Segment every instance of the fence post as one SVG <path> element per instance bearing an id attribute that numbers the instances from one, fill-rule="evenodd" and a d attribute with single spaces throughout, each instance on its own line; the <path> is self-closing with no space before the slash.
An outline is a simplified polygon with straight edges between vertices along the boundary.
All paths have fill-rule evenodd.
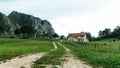
<path id="1" fill-rule="evenodd" d="M 100 47 L 101 45 L 101 50 L 103 48 L 101 43 Z"/>
<path id="2" fill-rule="evenodd" d="M 110 53 L 109 57 L 112 57 L 112 45 L 109 45 Z"/>
<path id="3" fill-rule="evenodd" d="M 97 48 L 97 45 L 95 43 L 94 48 Z"/>
<path id="4" fill-rule="evenodd" d="M 119 45 L 119 49 L 120 51 L 120 47 Z"/>

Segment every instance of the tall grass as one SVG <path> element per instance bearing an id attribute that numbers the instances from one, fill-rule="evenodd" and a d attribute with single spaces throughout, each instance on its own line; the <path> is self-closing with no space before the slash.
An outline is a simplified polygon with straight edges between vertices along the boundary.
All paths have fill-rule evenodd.
<path id="1" fill-rule="evenodd" d="M 53 44 L 49 41 L 34 40 L 32 39 L 0 39 L 0 61 L 1 61 L 13 58 L 14 57 L 26 54 L 36 53 L 41 52 L 46 52 L 50 51 L 53 47 Z"/>

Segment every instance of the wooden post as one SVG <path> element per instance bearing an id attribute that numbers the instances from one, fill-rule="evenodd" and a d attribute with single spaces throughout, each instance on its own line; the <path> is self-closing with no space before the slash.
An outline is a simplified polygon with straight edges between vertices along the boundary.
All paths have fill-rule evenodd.
<path id="1" fill-rule="evenodd" d="M 95 43 L 94 48 L 97 48 L 97 45 Z"/>
<path id="2" fill-rule="evenodd" d="M 119 49 L 120 51 L 120 47 L 119 45 Z"/>
<path id="3" fill-rule="evenodd" d="M 112 57 L 112 45 L 109 45 L 110 53 L 109 57 Z"/>

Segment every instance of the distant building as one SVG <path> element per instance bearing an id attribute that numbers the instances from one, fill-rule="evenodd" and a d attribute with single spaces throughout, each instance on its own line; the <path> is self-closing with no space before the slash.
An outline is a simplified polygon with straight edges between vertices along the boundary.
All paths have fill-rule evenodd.
<path id="1" fill-rule="evenodd" d="M 68 40 L 71 41 L 75 41 L 84 42 L 88 42 L 89 41 L 86 36 L 86 33 L 82 32 L 80 33 L 70 33 L 68 36 Z"/>

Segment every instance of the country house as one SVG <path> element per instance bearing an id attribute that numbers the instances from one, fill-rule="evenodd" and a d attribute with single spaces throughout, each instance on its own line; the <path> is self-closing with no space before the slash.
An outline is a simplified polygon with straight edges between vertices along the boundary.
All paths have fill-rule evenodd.
<path id="1" fill-rule="evenodd" d="M 86 33 L 82 32 L 80 33 L 72 33 L 68 34 L 68 40 L 71 41 L 75 41 L 84 42 L 88 42 L 89 41 L 86 36 Z"/>

